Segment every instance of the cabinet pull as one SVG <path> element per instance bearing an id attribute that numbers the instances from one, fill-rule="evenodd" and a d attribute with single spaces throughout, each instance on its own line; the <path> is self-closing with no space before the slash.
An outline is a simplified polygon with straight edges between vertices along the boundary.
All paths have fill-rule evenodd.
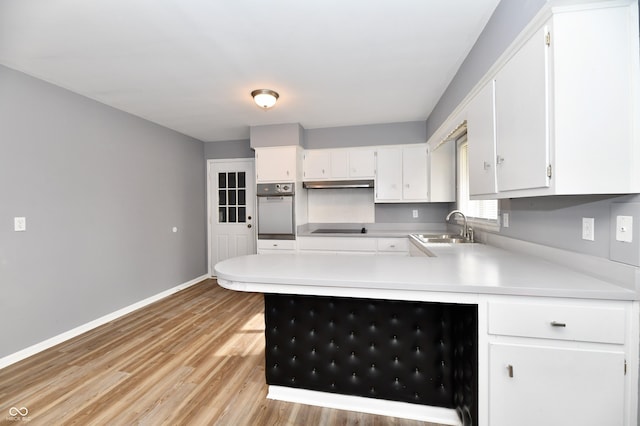
<path id="1" fill-rule="evenodd" d="M 505 160 L 504 157 L 502 157 L 498 155 L 496 159 L 496 163 L 498 164 L 502 164 Z"/>
<path id="2" fill-rule="evenodd" d="M 507 365 L 508 376 L 511 378 L 515 377 L 514 376 L 513 373 L 513 366 L 511 365 Z"/>
<path id="3" fill-rule="evenodd" d="M 550 325 L 554 327 L 566 327 L 566 323 L 563 323 L 555 321 L 551 321 Z"/>
<path id="4" fill-rule="evenodd" d="M 484 161 L 483 164 L 483 166 L 484 170 L 488 170 L 491 166 L 489 162 Z"/>

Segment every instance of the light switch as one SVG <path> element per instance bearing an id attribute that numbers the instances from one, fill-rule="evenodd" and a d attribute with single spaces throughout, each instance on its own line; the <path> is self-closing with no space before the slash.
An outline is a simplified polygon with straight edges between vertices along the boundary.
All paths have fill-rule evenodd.
<path id="1" fill-rule="evenodd" d="M 417 209 L 413 209 L 412 213 L 412 217 L 414 218 L 418 218 L 419 216 L 419 214 Z"/>
<path id="2" fill-rule="evenodd" d="M 26 231 L 26 218 L 24 217 L 14 217 L 14 231 Z"/>
<path id="3" fill-rule="evenodd" d="M 633 216 L 617 216 L 616 221 L 616 241 L 625 242 L 631 243 L 633 234 Z"/>
<path id="4" fill-rule="evenodd" d="M 582 238 L 583 240 L 594 241 L 595 239 L 595 227 L 594 218 L 582 218 Z"/>

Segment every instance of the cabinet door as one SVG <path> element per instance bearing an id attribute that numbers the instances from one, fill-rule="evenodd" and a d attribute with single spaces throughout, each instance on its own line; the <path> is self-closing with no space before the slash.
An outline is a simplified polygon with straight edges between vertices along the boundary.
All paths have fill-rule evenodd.
<path id="1" fill-rule="evenodd" d="M 310 150 L 305 153 L 303 166 L 304 170 L 303 175 L 305 180 L 312 179 L 326 179 L 330 177 L 331 167 L 331 154 L 329 150 Z"/>
<path id="2" fill-rule="evenodd" d="M 428 168 L 427 147 L 425 145 L 414 147 L 407 147 L 402 149 L 402 172 L 403 178 L 402 197 L 404 201 L 428 201 Z"/>
<path id="3" fill-rule="evenodd" d="M 540 426 L 554 426 L 579 425 L 583 426 L 622 425 L 624 410 L 624 353 L 615 351 L 500 344 L 489 344 L 489 425 L 494 426 Z"/>
<path id="4" fill-rule="evenodd" d="M 382 148 L 377 150 L 376 161 L 375 201 L 401 201 L 403 192 L 402 184 L 403 174 L 403 156 L 401 148 Z"/>
<path id="5" fill-rule="evenodd" d="M 497 192 L 496 177 L 496 149 L 494 95 L 494 82 L 492 79 L 470 102 L 467 113 L 467 126 L 469 177 L 469 195 L 493 194 Z"/>
<path id="6" fill-rule="evenodd" d="M 548 187 L 547 167 L 549 166 L 549 153 L 548 100 L 549 49 L 546 43 L 548 28 L 545 26 L 534 35 L 505 65 L 498 73 L 495 80 L 496 131 L 497 155 L 497 185 L 499 191 L 515 190 Z"/>
<path id="7" fill-rule="evenodd" d="M 348 161 L 349 154 L 348 150 L 342 149 L 336 150 L 330 150 L 331 171 L 330 173 L 332 179 L 343 179 L 349 177 L 349 168 Z"/>
<path id="8" fill-rule="evenodd" d="M 296 146 L 288 146 L 284 147 L 256 148 L 256 179 L 258 183 L 269 182 L 290 182 L 296 179 Z"/>
<path id="9" fill-rule="evenodd" d="M 349 177 L 354 178 L 373 178 L 375 175 L 375 150 L 371 149 L 353 149 L 349 151 Z"/>

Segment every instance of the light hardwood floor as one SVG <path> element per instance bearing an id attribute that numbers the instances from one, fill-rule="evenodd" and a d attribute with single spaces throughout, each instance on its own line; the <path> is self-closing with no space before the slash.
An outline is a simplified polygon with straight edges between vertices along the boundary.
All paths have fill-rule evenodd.
<path id="1" fill-rule="evenodd" d="M 28 420 L 31 425 L 360 425 L 438 425 L 420 422 L 276 401 L 266 399 L 267 388 L 264 375 L 264 327 L 262 295 L 229 291 L 218 286 L 214 280 L 206 280 L 194 286 L 15 364 L 0 370 L 0 425 L 16 425 Z M 29 411 L 25 419 L 10 415 L 10 407 L 26 407 Z"/>

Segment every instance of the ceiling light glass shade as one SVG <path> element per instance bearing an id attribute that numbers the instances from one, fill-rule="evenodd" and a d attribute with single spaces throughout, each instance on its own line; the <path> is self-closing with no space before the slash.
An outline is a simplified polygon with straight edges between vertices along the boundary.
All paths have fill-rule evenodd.
<path id="1" fill-rule="evenodd" d="M 272 90 L 268 89 L 259 89 L 251 92 L 251 96 L 253 97 L 256 104 L 263 109 L 267 109 L 273 107 L 279 97 L 278 93 Z"/>

